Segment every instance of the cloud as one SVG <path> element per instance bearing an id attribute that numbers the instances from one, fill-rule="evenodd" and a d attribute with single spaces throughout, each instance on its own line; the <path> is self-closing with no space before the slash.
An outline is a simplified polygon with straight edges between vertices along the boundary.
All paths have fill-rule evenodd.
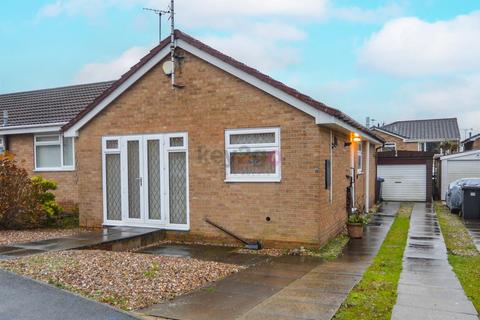
<path id="1" fill-rule="evenodd" d="M 474 12 L 469 14 L 458 16 L 451 20 L 432 22 L 427 22 L 414 17 L 409 17 L 394 19 L 385 24 L 381 30 L 370 37 L 365 43 L 359 54 L 359 64 L 364 67 L 396 76 L 413 76 L 446 75 L 458 72 L 480 70 L 480 12 Z"/>
<path id="2" fill-rule="evenodd" d="M 56 0 L 58 1 L 44 5 L 38 10 L 36 18 L 38 20 L 45 18 L 53 18 L 64 14 L 70 16 L 84 15 L 91 18 L 96 17 L 104 13 L 104 11 L 112 7 L 129 8 L 137 4 L 138 1 L 134 0 Z"/>
<path id="3" fill-rule="evenodd" d="M 458 76 L 449 78 L 433 79 L 426 81 L 416 82 L 399 87 L 391 96 L 389 102 L 388 100 L 377 106 L 375 117 L 387 122 L 402 120 L 430 118 L 437 118 L 454 117 L 458 118 L 460 129 L 469 128 L 473 128 L 477 131 L 480 131 L 480 110 L 479 106 L 480 96 L 480 73 Z"/>
<path id="4" fill-rule="evenodd" d="M 283 46 L 273 40 L 268 40 L 258 37 L 238 33 L 224 37 L 220 36 L 210 36 L 202 37 L 202 41 L 244 63 L 265 72 L 268 72 L 273 70 L 284 69 L 289 66 L 300 62 L 300 53 L 298 49 L 287 45 Z"/>
<path id="5" fill-rule="evenodd" d="M 148 52 L 148 48 L 138 47 L 132 47 L 123 52 L 119 57 L 107 62 L 97 62 L 84 65 L 75 76 L 73 82 L 78 84 L 111 80 L 117 79 L 131 67 L 135 64 Z"/>
<path id="6" fill-rule="evenodd" d="M 296 21 L 307 22 L 322 21 L 328 18 L 334 18 L 353 22 L 374 23 L 399 16 L 403 11 L 402 6 L 392 3 L 372 9 L 364 9 L 356 6 L 346 7 L 336 7 L 332 0 L 300 0 L 273 0 L 176 0 L 177 22 L 186 27 L 231 27 L 245 24 L 245 19 L 261 18 L 288 19 L 288 22 Z M 58 0 L 40 8 L 37 15 L 46 18 L 56 17 L 62 14 L 75 15 L 95 16 L 111 8 L 129 8 L 135 5 L 154 8 L 167 9 L 170 4 L 170 0 Z"/>

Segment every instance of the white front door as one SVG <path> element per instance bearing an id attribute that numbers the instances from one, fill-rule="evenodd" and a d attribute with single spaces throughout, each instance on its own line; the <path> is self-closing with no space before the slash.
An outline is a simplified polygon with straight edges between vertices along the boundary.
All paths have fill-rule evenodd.
<path id="1" fill-rule="evenodd" d="M 422 202 L 426 201 L 426 185 L 427 181 L 426 174 L 426 165 L 416 164 L 414 165 L 378 165 L 377 176 L 382 178 L 385 180 L 382 184 L 382 198 L 387 201 L 418 201 Z"/>
<path id="2" fill-rule="evenodd" d="M 188 195 L 188 135 L 184 133 L 103 137 L 102 141 L 103 155 L 103 188 L 104 210 L 104 225 L 110 225 L 160 227 L 168 229 L 183 230 L 189 230 Z"/>

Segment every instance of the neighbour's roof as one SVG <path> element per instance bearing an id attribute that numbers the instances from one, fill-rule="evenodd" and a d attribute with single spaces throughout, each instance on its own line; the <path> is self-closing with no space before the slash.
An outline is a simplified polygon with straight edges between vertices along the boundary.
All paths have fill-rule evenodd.
<path id="1" fill-rule="evenodd" d="M 102 82 L 39 90 L 4 94 L 0 94 L 0 118 L 3 116 L 3 111 L 8 111 L 8 119 L 7 126 L 1 126 L 0 129 L 12 127 L 48 124 L 65 124 L 76 116 L 80 111 L 84 109 L 99 95 L 112 85 L 113 81 Z M 3 123 L 0 119 L 0 125 Z"/>
<path id="2" fill-rule="evenodd" d="M 336 118 L 365 133 L 382 142 L 383 139 L 347 115 L 337 109 L 328 106 L 264 74 L 259 71 L 240 62 L 232 58 L 188 35 L 178 30 L 175 30 L 175 38 L 182 40 L 194 47 L 209 54 L 226 63 L 286 93 L 311 106 Z M 61 130 L 66 130 L 70 128 L 98 105 L 106 98 L 125 82 L 137 71 L 149 61 L 157 55 L 161 50 L 170 45 L 170 40 L 167 36 L 159 45 L 154 48 L 135 65 L 119 79 L 115 82 L 104 92 L 67 124 Z"/>
<path id="3" fill-rule="evenodd" d="M 421 140 L 460 140 L 460 133 L 457 120 L 456 118 L 445 118 L 443 119 L 430 119 L 420 120 L 398 121 L 379 127 L 380 130 L 400 136 L 406 139 Z"/>
<path id="4" fill-rule="evenodd" d="M 480 133 L 473 135 L 462 141 L 462 143 L 466 143 L 477 140 L 478 139 L 480 139 Z"/>

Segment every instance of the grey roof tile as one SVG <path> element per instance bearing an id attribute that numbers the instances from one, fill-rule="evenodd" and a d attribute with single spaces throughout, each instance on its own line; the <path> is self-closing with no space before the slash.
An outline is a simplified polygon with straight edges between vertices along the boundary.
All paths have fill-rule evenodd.
<path id="1" fill-rule="evenodd" d="M 444 119 L 429 119 L 421 120 L 399 121 L 379 127 L 383 130 L 409 139 L 428 140 L 460 140 L 460 133 L 457 120 L 456 118 L 446 118 Z"/>
<path id="2" fill-rule="evenodd" d="M 0 120 L 0 129 L 17 126 L 24 126 L 42 124 L 64 123 L 68 122 L 76 116 L 79 112 L 87 107 L 93 100 L 110 87 L 113 81 L 103 82 L 86 84 L 55 88 L 23 92 L 0 94 L 0 119 L 4 111 L 8 111 L 8 123 L 6 127 L 1 127 L 2 121 Z"/>

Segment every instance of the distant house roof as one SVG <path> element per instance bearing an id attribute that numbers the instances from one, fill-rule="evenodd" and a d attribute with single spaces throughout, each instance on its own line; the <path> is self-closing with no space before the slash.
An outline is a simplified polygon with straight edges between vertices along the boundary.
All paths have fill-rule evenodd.
<path id="1" fill-rule="evenodd" d="M 67 123 L 75 117 L 80 111 L 84 109 L 91 103 L 113 83 L 112 80 L 107 82 L 102 82 L 39 90 L 24 92 L 9 93 L 0 95 L 0 130 L 15 127 L 24 127 L 37 125 L 58 124 L 63 124 Z M 3 111 L 8 111 L 8 120 L 6 126 L 2 126 Z"/>
<path id="2" fill-rule="evenodd" d="M 400 136 L 406 139 L 419 140 L 428 140 L 432 141 L 439 140 L 460 140 L 460 133 L 457 120 L 456 118 L 447 118 L 443 119 L 430 119 L 420 120 L 398 121 L 376 128 L 389 133 Z"/>
<path id="3" fill-rule="evenodd" d="M 462 141 L 462 143 L 466 143 L 477 140 L 478 139 L 480 139 L 480 133 L 473 135 L 469 137 Z"/>

